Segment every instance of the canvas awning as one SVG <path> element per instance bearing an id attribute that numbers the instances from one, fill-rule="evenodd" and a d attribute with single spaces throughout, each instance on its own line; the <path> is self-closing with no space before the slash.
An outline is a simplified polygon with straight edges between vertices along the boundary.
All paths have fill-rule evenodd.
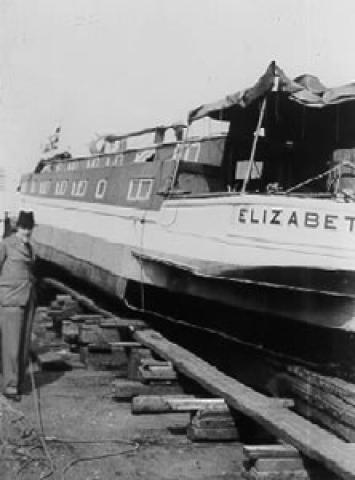
<path id="1" fill-rule="evenodd" d="M 251 87 L 227 96 L 219 101 L 199 106 L 190 112 L 188 119 L 189 123 L 201 118 L 208 116 L 214 119 L 229 120 L 231 111 L 239 108 L 243 109 L 249 106 L 256 100 L 264 96 L 275 88 L 279 91 L 285 93 L 290 101 L 298 102 L 306 107 L 315 108 L 322 108 L 328 106 L 355 100 L 355 82 L 338 87 L 332 88 L 328 88 L 323 85 L 317 77 L 307 74 L 299 76 L 293 80 L 287 77 L 283 71 L 273 61 L 267 69 L 263 76 Z"/>

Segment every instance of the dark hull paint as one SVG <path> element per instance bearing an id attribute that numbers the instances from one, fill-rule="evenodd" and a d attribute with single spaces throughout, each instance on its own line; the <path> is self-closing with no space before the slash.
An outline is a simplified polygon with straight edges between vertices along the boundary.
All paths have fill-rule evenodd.
<path id="1" fill-rule="evenodd" d="M 141 263 L 147 283 L 173 294 L 184 295 L 189 298 L 213 301 L 221 305 L 266 315 L 308 323 L 322 327 L 345 329 L 354 328 L 349 323 L 354 316 L 355 308 L 355 297 L 350 294 L 321 289 L 330 288 L 333 272 L 309 270 L 303 271 L 297 268 L 287 269 L 257 269 L 241 272 L 241 276 L 237 278 L 237 271 L 227 275 L 202 274 L 193 267 L 182 267 L 177 264 L 141 255 Z M 62 267 L 73 275 L 101 288 L 109 294 L 124 300 L 126 295 L 126 287 L 129 280 L 137 281 L 137 278 L 127 278 L 123 275 L 119 276 L 94 264 L 66 254 L 47 245 L 38 244 L 39 255 L 45 260 Z M 344 272 L 343 283 L 348 287 L 354 279 L 352 275 L 347 276 Z M 288 284 L 276 283 L 282 277 L 287 278 Z M 304 277 L 303 287 L 296 285 Z M 275 283 L 270 282 L 273 274 Z M 339 278 L 340 273 L 335 271 Z"/>

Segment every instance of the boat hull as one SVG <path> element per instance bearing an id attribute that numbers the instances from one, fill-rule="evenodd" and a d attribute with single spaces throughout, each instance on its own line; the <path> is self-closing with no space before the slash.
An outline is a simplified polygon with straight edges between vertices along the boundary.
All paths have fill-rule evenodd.
<path id="1" fill-rule="evenodd" d="M 73 274 L 99 286 L 110 294 L 125 298 L 127 285 L 130 281 L 194 298 L 210 300 L 226 306 L 297 321 L 321 327 L 355 331 L 355 212 L 352 204 L 339 204 L 333 201 L 257 196 L 222 195 L 205 198 L 171 200 L 164 203 L 160 211 L 154 212 L 120 208 L 49 201 L 40 203 L 32 199 L 25 206 L 35 210 L 39 225 L 34 235 L 41 258 L 62 266 Z"/>

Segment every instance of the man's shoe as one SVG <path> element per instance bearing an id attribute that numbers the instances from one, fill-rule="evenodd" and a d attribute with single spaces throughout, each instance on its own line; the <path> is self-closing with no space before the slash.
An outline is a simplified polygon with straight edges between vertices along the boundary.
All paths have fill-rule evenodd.
<path id="1" fill-rule="evenodd" d="M 21 401 L 21 393 L 20 395 L 17 391 L 17 389 L 13 388 L 9 387 L 11 388 L 7 388 L 3 393 L 3 394 L 7 399 L 18 402 Z"/>

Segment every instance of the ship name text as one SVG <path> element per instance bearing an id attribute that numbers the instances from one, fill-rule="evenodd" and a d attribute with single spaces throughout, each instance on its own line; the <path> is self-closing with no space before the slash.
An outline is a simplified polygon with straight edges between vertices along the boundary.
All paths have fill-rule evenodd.
<path id="1" fill-rule="evenodd" d="M 268 225 L 293 228 L 320 229 L 330 231 L 338 230 L 350 232 L 355 232 L 355 215 L 338 215 L 333 213 L 319 212 L 309 210 L 298 210 L 282 208 L 262 207 L 254 207 L 242 206 L 236 208 L 234 219 L 235 223 L 239 224 L 258 225 Z"/>

